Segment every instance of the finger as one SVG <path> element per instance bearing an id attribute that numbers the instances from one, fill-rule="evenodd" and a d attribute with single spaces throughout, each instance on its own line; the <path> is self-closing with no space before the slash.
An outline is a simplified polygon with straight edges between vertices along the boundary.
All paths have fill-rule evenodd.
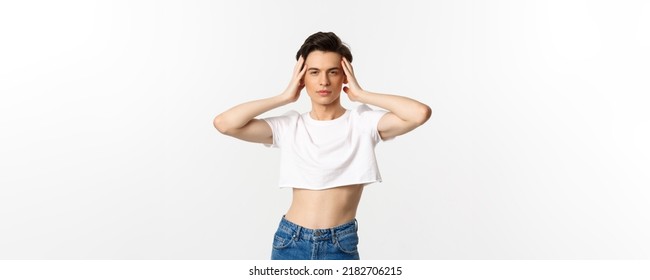
<path id="1" fill-rule="evenodd" d="M 305 66 L 304 65 L 305 60 L 303 56 L 301 54 L 297 63 L 299 64 L 301 69 Z"/>
<path id="2" fill-rule="evenodd" d="M 341 62 L 341 68 L 342 66 L 344 73 L 345 71 L 346 76 L 349 76 L 350 74 L 346 64 L 345 63 L 345 58 L 343 58 Z"/>
<path id="3" fill-rule="evenodd" d="M 343 57 L 344 64 L 350 69 L 351 68 L 351 64 L 350 63 L 347 59 L 348 58 Z"/>
<path id="4" fill-rule="evenodd" d="M 345 67 L 345 68 L 349 73 L 353 74 L 353 70 L 351 66 L 351 65 L 348 60 L 344 57 L 343 59 L 343 63 Z"/>
<path id="5" fill-rule="evenodd" d="M 349 84 L 353 84 L 356 82 L 356 78 L 355 78 L 354 74 L 348 66 L 349 65 L 346 65 L 343 67 L 346 75 L 348 85 Z M 345 62 L 343 63 L 345 64 Z"/>
<path id="6" fill-rule="evenodd" d="M 303 66 L 304 59 L 303 59 L 302 55 L 301 55 L 296 63 L 294 67 L 294 73 L 299 73 Z"/>
<path id="7" fill-rule="evenodd" d="M 347 84 L 353 79 L 352 75 L 349 72 L 346 66 L 345 67 L 345 63 L 342 59 L 341 64 L 341 68 L 343 69 L 345 77 L 345 79 L 344 83 Z"/>
<path id="8" fill-rule="evenodd" d="M 304 77 L 305 73 L 307 69 L 307 65 L 305 64 L 302 68 L 298 75 L 300 76 L 298 77 L 302 77 L 300 78 Z"/>
<path id="9" fill-rule="evenodd" d="M 301 71 L 296 75 L 294 79 L 298 79 L 298 85 L 300 86 L 304 86 L 304 77 L 306 72 L 307 66 L 305 65 Z"/>

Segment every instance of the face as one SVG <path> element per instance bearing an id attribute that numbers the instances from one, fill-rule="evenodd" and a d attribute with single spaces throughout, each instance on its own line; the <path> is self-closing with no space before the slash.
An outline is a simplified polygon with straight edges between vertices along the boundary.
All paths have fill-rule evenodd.
<path id="1" fill-rule="evenodd" d="M 341 67 L 342 56 L 335 52 L 312 51 L 307 57 L 304 64 L 307 68 L 304 78 L 305 87 L 309 96 L 313 102 L 323 105 L 327 105 L 338 102 L 343 83 L 347 83 L 346 75 Z"/>

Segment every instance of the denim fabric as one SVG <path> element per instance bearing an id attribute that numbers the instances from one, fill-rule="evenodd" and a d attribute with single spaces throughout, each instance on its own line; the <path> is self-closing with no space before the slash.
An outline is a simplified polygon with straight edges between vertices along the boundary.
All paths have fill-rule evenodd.
<path id="1" fill-rule="evenodd" d="M 283 216 L 274 237 L 271 260 L 359 260 L 359 254 L 357 250 L 358 240 L 357 230 L 358 226 L 356 219 L 347 223 L 328 229 L 309 229 L 295 224 L 287 220 Z"/>

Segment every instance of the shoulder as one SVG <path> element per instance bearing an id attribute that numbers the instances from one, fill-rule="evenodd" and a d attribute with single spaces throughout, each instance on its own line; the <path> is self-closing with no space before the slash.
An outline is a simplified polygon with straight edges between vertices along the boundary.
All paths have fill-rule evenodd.
<path id="1" fill-rule="evenodd" d="M 280 115 L 263 118 L 263 120 L 272 125 L 276 123 L 290 123 L 294 122 L 300 117 L 300 113 L 294 110 L 292 110 Z"/>
<path id="2" fill-rule="evenodd" d="M 370 122 L 370 124 L 376 125 L 376 121 L 377 122 L 389 111 L 381 110 L 377 110 L 373 109 L 369 106 L 366 104 L 362 104 L 351 110 L 353 115 L 361 120 L 368 122 Z"/>
<path id="3" fill-rule="evenodd" d="M 367 112 L 373 111 L 373 109 L 369 106 L 366 104 L 362 104 L 356 107 L 352 110 L 351 111 L 357 115 L 361 115 Z"/>

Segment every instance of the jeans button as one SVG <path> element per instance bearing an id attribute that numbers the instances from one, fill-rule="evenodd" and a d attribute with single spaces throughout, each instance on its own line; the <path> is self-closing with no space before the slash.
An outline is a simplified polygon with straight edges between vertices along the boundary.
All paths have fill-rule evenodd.
<path id="1" fill-rule="evenodd" d="M 320 231 L 316 231 L 314 234 L 314 236 L 320 236 L 321 234 L 321 232 Z"/>

